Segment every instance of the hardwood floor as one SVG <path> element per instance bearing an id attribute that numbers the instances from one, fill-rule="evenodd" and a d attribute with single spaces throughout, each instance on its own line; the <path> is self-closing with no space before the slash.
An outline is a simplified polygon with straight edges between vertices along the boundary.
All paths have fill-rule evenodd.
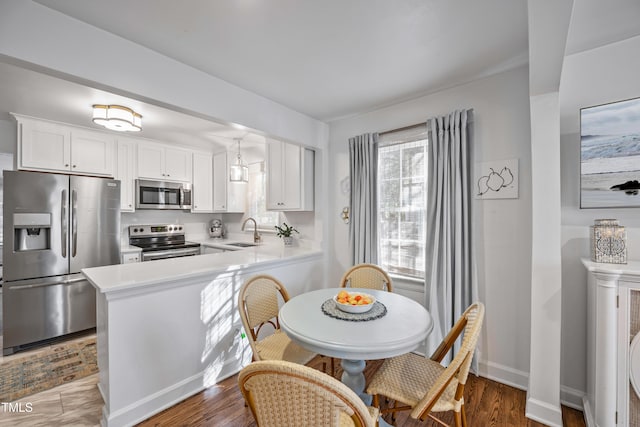
<path id="1" fill-rule="evenodd" d="M 256 425 L 250 410 L 246 406 L 237 385 L 237 374 L 212 387 L 191 397 L 143 422 L 138 425 L 143 427 L 160 426 L 204 426 L 247 427 Z M 470 375 L 465 392 L 467 420 L 470 426 L 517 426 L 536 427 L 545 425 L 526 418 L 524 414 L 526 392 L 487 379 Z M 585 424 L 582 412 L 566 407 L 562 407 L 564 427 L 583 427 Z M 435 427 L 440 425 L 433 421 L 419 422 L 410 418 L 407 413 L 400 413 L 394 425 L 405 427 L 419 426 L 424 427 Z M 369 361 L 364 374 L 368 379 L 381 363 L 381 361 Z M 453 417 L 449 414 L 440 414 L 443 421 L 453 424 Z M 309 364 L 316 368 L 321 368 L 321 360 L 317 357 Z"/>

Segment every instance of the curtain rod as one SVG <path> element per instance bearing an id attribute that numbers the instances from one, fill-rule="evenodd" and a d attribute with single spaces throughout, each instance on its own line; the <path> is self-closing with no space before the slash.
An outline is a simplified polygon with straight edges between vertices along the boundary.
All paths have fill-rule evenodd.
<path id="1" fill-rule="evenodd" d="M 379 136 L 392 133 L 408 130 L 422 126 L 425 126 L 428 131 L 430 127 L 428 119 L 423 122 L 416 124 L 405 126 L 400 128 L 383 131 L 378 133 Z M 474 119 L 473 109 L 468 109 L 467 112 L 468 114 L 467 123 L 473 123 Z"/>
<path id="2" fill-rule="evenodd" d="M 398 132 L 407 130 L 415 128 L 422 126 L 427 126 L 426 121 L 423 123 L 421 123 L 410 125 L 403 127 L 395 129 L 379 132 L 378 135 L 383 135 Z"/>

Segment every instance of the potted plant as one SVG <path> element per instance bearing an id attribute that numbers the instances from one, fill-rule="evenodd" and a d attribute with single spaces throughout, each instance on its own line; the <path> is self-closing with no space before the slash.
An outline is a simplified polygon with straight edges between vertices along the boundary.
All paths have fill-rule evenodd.
<path id="1" fill-rule="evenodd" d="M 277 236 L 282 238 L 285 246 L 292 246 L 293 242 L 293 238 L 292 233 L 294 232 L 299 234 L 299 231 L 292 226 L 290 226 L 283 222 L 282 226 L 274 226 L 277 232 Z"/>

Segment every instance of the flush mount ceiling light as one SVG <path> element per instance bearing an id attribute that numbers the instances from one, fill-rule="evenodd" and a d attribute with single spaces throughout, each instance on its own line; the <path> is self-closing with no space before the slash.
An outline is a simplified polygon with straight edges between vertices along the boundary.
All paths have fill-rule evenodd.
<path id="1" fill-rule="evenodd" d="M 141 122 L 142 116 L 131 109 L 127 107 L 116 105 L 103 105 L 97 104 L 93 106 L 93 122 L 115 131 L 127 131 L 136 132 L 141 131 Z"/>
<path id="2" fill-rule="evenodd" d="M 238 151 L 236 163 L 230 166 L 230 182 L 248 182 L 248 167 L 242 161 L 240 150 L 240 143 L 243 138 L 234 138 L 238 143 Z"/>

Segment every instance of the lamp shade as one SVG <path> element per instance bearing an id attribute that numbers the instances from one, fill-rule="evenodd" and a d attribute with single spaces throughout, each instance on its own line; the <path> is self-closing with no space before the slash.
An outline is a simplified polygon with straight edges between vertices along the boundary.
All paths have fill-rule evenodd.
<path id="1" fill-rule="evenodd" d="M 238 143 L 238 150 L 237 159 L 235 164 L 230 165 L 229 172 L 231 182 L 248 182 L 248 166 L 243 163 L 240 151 L 240 143 L 241 139 L 236 139 Z"/>
<path id="2" fill-rule="evenodd" d="M 142 116 L 131 109 L 127 107 L 116 105 L 107 105 L 97 104 L 93 106 L 93 122 L 114 131 L 127 131 L 136 132 L 141 131 L 141 124 Z"/>

